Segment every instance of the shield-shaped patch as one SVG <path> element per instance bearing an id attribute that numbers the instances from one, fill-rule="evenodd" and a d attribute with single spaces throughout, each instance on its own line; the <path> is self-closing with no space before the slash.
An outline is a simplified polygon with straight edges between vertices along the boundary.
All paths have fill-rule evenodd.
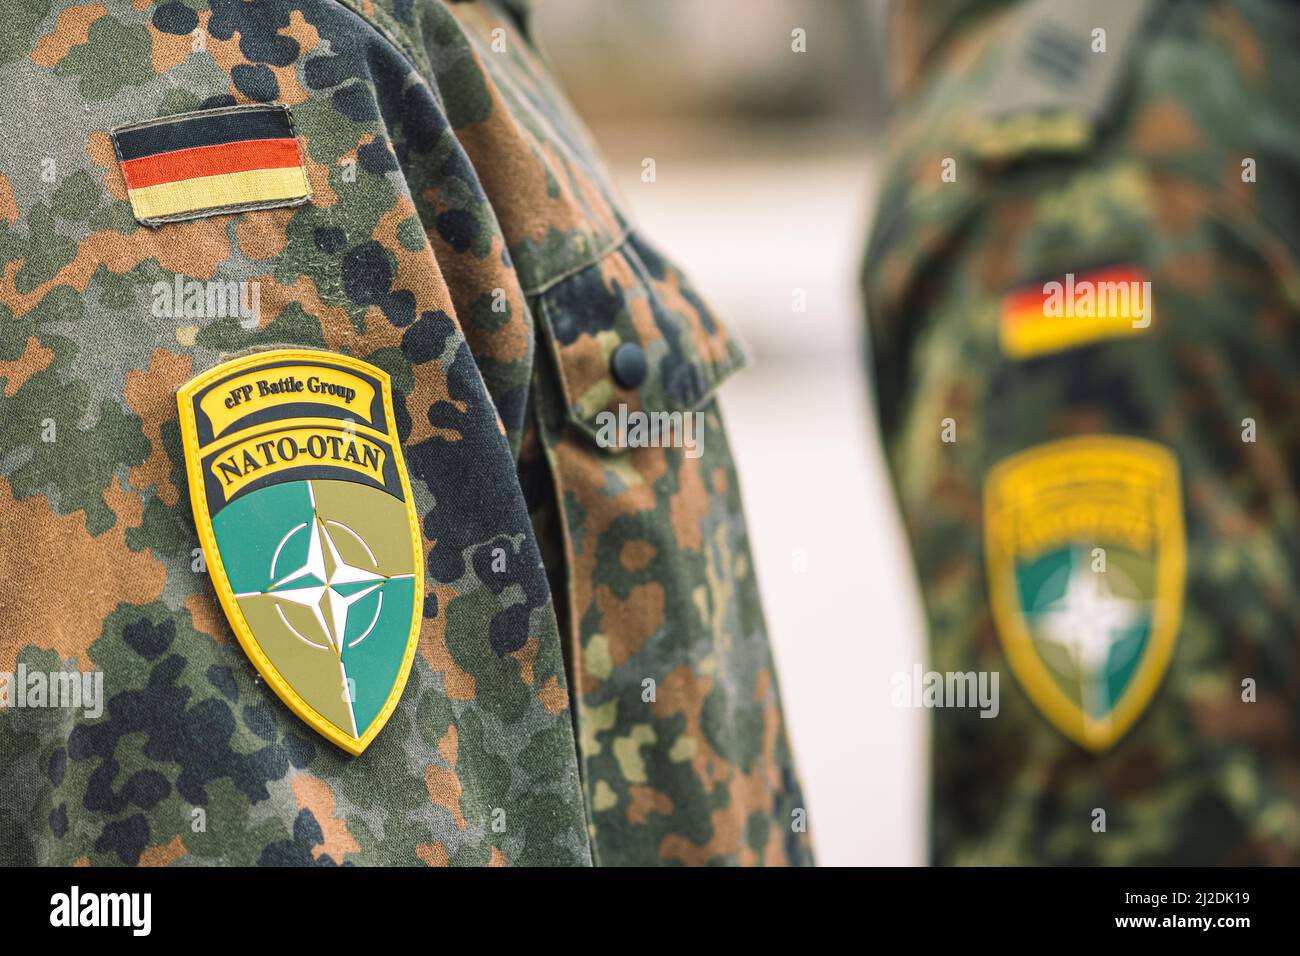
<path id="1" fill-rule="evenodd" d="M 994 622 L 1012 668 L 1034 704 L 1061 732 L 1092 752 L 1109 748 L 1132 726 L 1151 700 L 1171 659 L 1181 615 L 1186 558 L 1182 508 L 1177 463 L 1169 450 L 1148 441 L 1110 436 L 1089 436 L 1049 442 L 1002 461 L 988 473 L 985 488 L 985 535 L 987 571 Z"/>
<path id="2" fill-rule="evenodd" d="M 386 724 L 403 690 L 416 648 L 423 598 L 423 564 L 418 522 L 395 425 L 390 380 L 384 371 L 352 358 L 315 350 L 279 349 L 230 360 L 193 379 L 177 392 L 193 513 L 212 582 L 232 629 L 254 665 L 288 707 L 321 734 L 351 754 L 360 754 Z"/>

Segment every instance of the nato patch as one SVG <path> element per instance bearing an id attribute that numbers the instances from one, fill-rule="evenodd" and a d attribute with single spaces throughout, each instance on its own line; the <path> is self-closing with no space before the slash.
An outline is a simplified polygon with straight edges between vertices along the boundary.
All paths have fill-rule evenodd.
<path id="1" fill-rule="evenodd" d="M 180 387 L 177 396 L 193 514 L 214 588 L 236 637 L 256 668 L 286 705 L 320 734 L 351 754 L 360 754 L 388 721 L 403 691 L 416 649 L 424 594 L 422 541 L 394 418 L 390 380 L 384 371 L 353 358 L 316 350 L 277 349 L 225 362 Z"/>
<path id="2" fill-rule="evenodd" d="M 1182 610 L 1186 558 L 1182 503 L 1176 459 L 1166 448 L 1143 439 L 1098 435 L 1052 441 L 1003 460 L 988 473 L 985 486 L 985 554 L 991 605 L 996 629 L 1011 667 L 1033 703 L 1060 732 L 1090 751 L 1104 751 L 1122 737 L 1149 705 L 1171 660 Z"/>
<path id="3" fill-rule="evenodd" d="M 169 222 L 262 209 L 301 205 L 312 198 L 303 156 L 288 107 L 276 104 L 233 106 L 180 114 L 120 127 L 112 131 L 112 139 L 135 218 L 144 225 L 154 227 Z"/>

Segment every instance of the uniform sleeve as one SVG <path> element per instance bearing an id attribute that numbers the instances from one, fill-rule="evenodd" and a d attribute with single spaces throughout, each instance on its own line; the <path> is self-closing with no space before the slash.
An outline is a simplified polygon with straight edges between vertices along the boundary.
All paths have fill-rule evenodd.
<path id="1" fill-rule="evenodd" d="M 511 451 L 520 445 L 530 354 L 485 318 L 481 361 L 467 343 L 462 309 L 483 308 L 474 280 L 444 273 L 427 237 L 455 245 L 489 242 L 478 177 L 449 127 L 449 113 L 475 108 L 474 79 L 440 74 L 346 8 L 325 0 L 272 4 L 20 3 L 0 44 L 0 113 L 5 153 L 0 178 L 0 528 L 0 675 L 11 675 L 0 711 L 0 862 L 54 864 L 272 863 L 586 864 L 591 862 L 555 611 Z M 406 689 L 388 725 L 362 755 L 353 758 L 316 735 L 271 693 L 232 636 L 201 559 L 177 420 L 176 388 L 231 356 L 296 345 L 361 359 L 387 373 L 417 517 L 426 586 L 417 650 Z M 205 118 L 261 102 L 287 105 L 311 197 L 293 205 L 243 192 L 241 209 L 143 224 L 139 197 L 129 195 L 118 128 L 194 111 Z M 481 291 L 518 304 L 517 281 L 498 247 L 499 278 Z M 59 684 L 87 688 L 81 707 L 49 693 Z M 211 309 L 212 289 L 237 289 L 229 308 Z"/>
<path id="2" fill-rule="evenodd" d="M 1013 21 L 989 21 L 903 111 L 865 276 L 878 403 L 891 466 L 924 595 L 935 671 L 1001 675 L 1000 706 L 991 720 L 977 708 L 935 710 L 934 856 L 942 862 L 1065 863 L 1274 863 L 1295 860 L 1300 844 L 1267 821 L 1295 802 L 1297 577 L 1295 467 L 1297 230 L 1289 196 L 1297 181 L 1296 115 L 1279 94 L 1288 57 L 1272 36 L 1293 34 L 1297 24 L 1278 8 L 1188 8 L 1157 4 L 1119 94 L 1096 112 L 1074 109 L 1003 116 L 974 133 L 982 97 L 1018 58 Z M 1185 81 L 1191 74 L 1216 76 L 1216 97 L 1198 96 Z M 940 179 L 946 158 L 955 162 L 956 180 Z"/>

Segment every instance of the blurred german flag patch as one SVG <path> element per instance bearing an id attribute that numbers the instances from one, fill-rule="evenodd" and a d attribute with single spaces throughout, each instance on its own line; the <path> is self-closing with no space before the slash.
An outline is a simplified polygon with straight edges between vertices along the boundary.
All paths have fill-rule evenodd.
<path id="1" fill-rule="evenodd" d="M 1010 291 L 1003 297 L 999 317 L 999 339 L 1003 353 L 1014 359 L 1026 359 L 1071 349 L 1108 339 L 1125 338 L 1145 333 L 1150 329 L 1154 312 L 1150 276 L 1138 265 L 1122 263 L 1077 274 L 1069 272 L 1040 283 L 1033 283 Z"/>
<path id="2" fill-rule="evenodd" d="M 111 133 L 135 219 L 148 226 L 207 216 L 301 204 L 310 200 L 310 188 L 289 108 L 281 105 L 242 105 L 180 114 L 119 127 Z"/>

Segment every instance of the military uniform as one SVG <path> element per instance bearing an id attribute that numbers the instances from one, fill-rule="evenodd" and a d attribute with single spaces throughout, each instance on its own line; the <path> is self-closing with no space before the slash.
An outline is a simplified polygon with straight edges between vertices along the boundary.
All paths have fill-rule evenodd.
<path id="1" fill-rule="evenodd" d="M 1297 523 L 1300 249 L 1300 110 L 1293 92 L 1300 18 L 1292 5 L 1257 0 L 1177 3 L 959 3 L 899 7 L 893 40 L 900 93 L 864 275 L 873 377 L 883 436 L 924 596 L 933 668 L 941 674 L 996 671 L 1002 676 L 1000 711 L 994 720 L 960 707 L 933 711 L 933 859 L 941 863 L 1291 863 L 1300 862 L 1300 615 Z"/>
<path id="2" fill-rule="evenodd" d="M 731 461 L 714 393 L 743 362 L 735 341 L 682 275 L 636 232 L 530 40 L 525 5 L 396 0 L 173 0 L 164 3 L 19 0 L 0 29 L 0 623 L 0 673 L 102 672 L 104 713 L 12 701 L 0 715 L 0 862 L 55 864 L 805 864 L 811 857 Z M 272 693 L 235 639 L 200 550 L 176 391 L 236 355 L 242 362 L 284 347 L 311 362 L 360 360 L 390 387 L 425 583 L 408 680 L 383 728 L 356 757 L 317 735 Z M 601 413 L 618 409 L 704 414 L 702 455 L 676 447 L 608 448 L 596 441 Z M 257 288 L 256 309 L 212 315 L 191 284 Z"/>

